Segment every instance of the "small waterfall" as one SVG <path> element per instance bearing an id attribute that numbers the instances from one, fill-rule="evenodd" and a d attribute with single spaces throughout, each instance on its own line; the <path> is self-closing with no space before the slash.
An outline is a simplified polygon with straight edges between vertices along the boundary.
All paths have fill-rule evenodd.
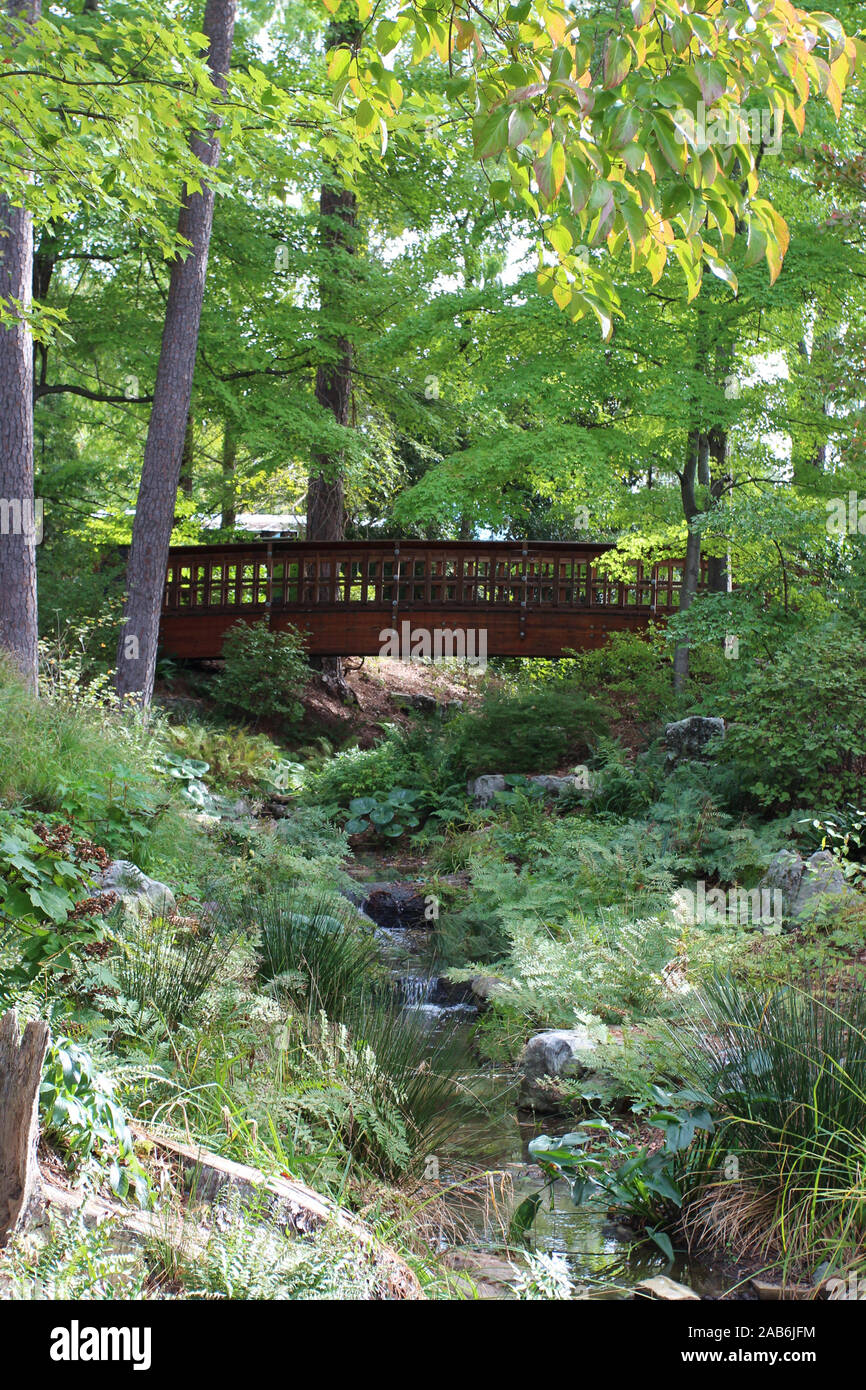
<path id="1" fill-rule="evenodd" d="M 417 974 L 410 974 L 399 977 L 399 982 L 402 1005 L 407 1008 L 420 1008 L 430 1003 L 434 994 L 436 983 L 436 977 Z"/>

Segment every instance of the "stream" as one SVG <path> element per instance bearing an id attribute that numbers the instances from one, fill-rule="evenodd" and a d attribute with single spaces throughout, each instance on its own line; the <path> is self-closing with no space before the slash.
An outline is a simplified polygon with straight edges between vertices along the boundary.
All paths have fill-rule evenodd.
<path id="1" fill-rule="evenodd" d="M 364 916 L 373 922 L 383 961 L 388 965 L 400 994 L 402 1007 L 430 1036 L 431 1051 L 444 1034 L 457 1044 L 467 1068 L 460 1080 L 485 1100 L 488 1118 L 463 1124 L 452 1142 L 438 1175 L 445 1188 L 450 1178 L 459 1184 L 461 1164 L 502 1174 L 490 1184 L 493 1199 L 471 1207 L 473 1277 L 489 1279 L 490 1296 L 509 1297 L 505 1244 L 510 1216 L 524 1199 L 544 1190 L 544 1174 L 529 1158 L 528 1143 L 540 1133 L 565 1134 L 575 1125 L 567 1116 L 538 1116 L 516 1109 L 517 1078 L 514 1072 L 482 1061 L 472 1043 L 480 1011 L 463 990 L 443 980 L 433 960 L 430 926 L 416 922 L 398 899 L 411 886 L 407 883 L 358 883 L 365 896 L 356 902 Z M 605 1210 L 590 1205 L 574 1206 L 566 1183 L 559 1181 L 546 1193 L 531 1227 L 522 1239 L 526 1249 L 561 1256 L 567 1264 L 578 1295 L 617 1300 L 632 1297 L 634 1286 L 652 1275 L 665 1274 L 707 1298 L 718 1298 L 725 1290 L 717 1275 L 699 1261 L 679 1256 L 673 1265 L 649 1243 L 635 1248 L 626 1228 L 618 1227 Z M 522 1237 L 510 1236 L 512 1250 Z"/>

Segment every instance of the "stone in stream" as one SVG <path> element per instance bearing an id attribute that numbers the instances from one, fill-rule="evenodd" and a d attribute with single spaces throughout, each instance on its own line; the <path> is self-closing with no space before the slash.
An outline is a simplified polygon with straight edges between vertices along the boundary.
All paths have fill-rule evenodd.
<path id="1" fill-rule="evenodd" d="M 555 1088 L 546 1083 L 548 1078 L 567 1077 L 579 1077 L 591 1070 L 593 1059 L 592 1055 L 597 1049 L 600 1039 L 583 1026 L 572 1029 L 548 1030 L 531 1038 L 524 1049 L 519 1065 L 522 1076 L 520 1104 L 538 1111 L 555 1113 L 561 1102 Z"/>
<path id="2" fill-rule="evenodd" d="M 434 918 L 429 914 L 430 896 L 411 884 L 393 883 L 368 885 L 368 893 L 362 904 L 362 911 L 379 926 L 388 929 L 415 929 L 432 927 Z"/>

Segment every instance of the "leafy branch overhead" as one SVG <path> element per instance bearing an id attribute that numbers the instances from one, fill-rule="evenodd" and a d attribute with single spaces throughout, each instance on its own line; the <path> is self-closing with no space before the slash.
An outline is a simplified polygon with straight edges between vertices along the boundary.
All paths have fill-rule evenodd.
<path id="1" fill-rule="evenodd" d="M 630 13 L 607 18 L 575 16 L 566 6 L 545 0 L 496 7 L 446 1 L 404 4 L 393 17 L 379 18 L 383 7 L 358 0 L 364 40 L 355 48 L 338 45 L 328 56 L 335 101 L 351 107 L 360 139 L 386 142 L 389 127 L 430 139 L 429 116 L 415 98 L 406 102 L 390 56 L 406 47 L 416 65 L 433 55 L 449 66 L 448 104 L 438 113 L 443 127 L 457 119 L 470 125 L 474 153 L 488 174 L 490 195 L 501 208 L 523 204 L 540 222 L 539 283 L 574 320 L 594 312 L 607 339 L 621 307 L 614 280 L 620 269 L 647 270 L 655 284 L 672 256 L 685 275 L 690 299 L 698 293 L 705 267 L 737 291 L 731 253 L 738 232 L 746 236 L 746 266 L 766 260 L 772 281 L 778 276 L 788 244 L 788 226 L 769 200 L 759 196 L 759 171 L 764 145 L 751 140 L 739 121 L 742 107 L 766 109 L 774 129 L 786 121 L 802 134 L 808 100 L 826 98 L 837 117 L 858 57 L 858 44 L 830 14 L 804 12 L 784 0 L 751 0 L 738 8 L 713 1 L 699 14 L 680 0 L 632 0 Z M 707 138 L 706 125 L 722 121 L 734 137 L 723 142 Z M 338 10 L 337 0 L 323 0 L 330 12 Z M 606 248 L 609 259 L 591 253 Z"/>

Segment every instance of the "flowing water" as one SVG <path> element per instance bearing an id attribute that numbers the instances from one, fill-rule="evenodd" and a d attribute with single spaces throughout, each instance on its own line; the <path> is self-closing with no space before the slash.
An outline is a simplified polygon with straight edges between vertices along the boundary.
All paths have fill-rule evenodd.
<path id="1" fill-rule="evenodd" d="M 484 1102 L 479 1120 L 462 1126 L 453 1143 L 453 1151 L 443 1158 L 440 1179 L 447 1188 L 450 1164 L 458 1173 L 461 1163 L 505 1175 L 490 1183 L 494 1199 L 470 1208 L 479 1251 L 502 1251 L 511 1215 L 525 1199 L 544 1193 L 533 1223 L 522 1239 L 527 1249 L 562 1256 L 578 1289 L 602 1298 L 627 1298 L 636 1284 L 654 1274 L 664 1274 L 693 1288 L 699 1295 L 714 1297 L 722 1291 L 716 1278 L 702 1264 L 681 1257 L 672 1268 L 663 1254 L 644 1244 L 636 1250 L 626 1230 L 612 1222 L 606 1211 L 588 1205 L 576 1207 L 564 1181 L 545 1189 L 543 1174 L 529 1157 L 528 1143 L 540 1133 L 564 1134 L 575 1126 L 565 1117 L 534 1118 L 516 1109 L 517 1079 L 513 1073 L 484 1065 L 473 1046 L 473 1036 L 479 1010 L 465 999 L 456 998 L 430 961 L 430 932 L 397 923 L 375 926 L 382 956 L 390 967 L 404 1010 L 430 1033 L 431 1044 L 445 1032 L 459 1043 L 467 1068 L 460 1081 Z M 511 1234 L 512 1247 L 520 1238 Z"/>

